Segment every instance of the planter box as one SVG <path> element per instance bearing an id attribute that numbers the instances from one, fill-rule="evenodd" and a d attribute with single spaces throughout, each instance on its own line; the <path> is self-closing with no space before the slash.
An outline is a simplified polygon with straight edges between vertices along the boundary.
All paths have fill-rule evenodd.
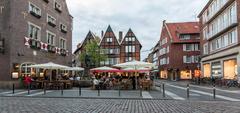
<path id="1" fill-rule="evenodd" d="M 41 49 L 41 43 L 39 41 L 32 39 L 30 41 L 30 47 L 33 49 Z"/>

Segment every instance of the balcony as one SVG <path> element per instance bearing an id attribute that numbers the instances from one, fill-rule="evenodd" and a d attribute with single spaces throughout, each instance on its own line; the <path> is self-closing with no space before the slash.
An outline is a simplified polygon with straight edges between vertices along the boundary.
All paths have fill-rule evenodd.
<path id="1" fill-rule="evenodd" d="M 30 11 L 30 14 L 34 16 L 39 19 L 41 18 L 41 15 L 38 14 L 33 11 Z"/>

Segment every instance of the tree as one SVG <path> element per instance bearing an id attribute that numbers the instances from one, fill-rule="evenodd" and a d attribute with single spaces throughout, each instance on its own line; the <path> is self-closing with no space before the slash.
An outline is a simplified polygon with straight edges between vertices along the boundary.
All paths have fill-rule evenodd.
<path id="1" fill-rule="evenodd" d="M 97 40 L 92 40 L 90 41 L 85 45 L 84 50 L 80 55 L 80 62 L 82 62 L 86 67 L 87 68 L 91 68 L 95 67 L 100 66 L 100 62 L 105 61 L 107 58 L 107 56 L 103 54 L 100 54 L 102 50 L 100 48 L 98 45 L 98 44 Z"/>

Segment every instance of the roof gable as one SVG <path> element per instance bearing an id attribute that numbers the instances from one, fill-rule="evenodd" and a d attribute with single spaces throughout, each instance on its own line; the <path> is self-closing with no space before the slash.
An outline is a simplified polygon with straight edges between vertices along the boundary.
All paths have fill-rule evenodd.
<path id="1" fill-rule="evenodd" d="M 103 40 L 106 40 L 106 38 L 112 38 L 113 42 L 115 42 L 116 40 L 118 47 L 120 45 L 118 40 L 115 35 L 110 25 L 109 25 L 106 31 L 99 44 L 99 45 L 103 45 L 101 44 L 105 41 Z"/>
<path id="2" fill-rule="evenodd" d="M 138 43 L 136 44 L 139 44 L 142 48 L 142 46 L 140 42 L 136 36 L 131 29 L 132 28 L 130 28 L 123 39 L 122 40 L 120 44 L 122 45 L 122 43 L 126 41 L 124 40 L 128 37 L 134 37 L 136 42 Z"/>
<path id="3" fill-rule="evenodd" d="M 166 27 L 169 32 L 170 37 L 171 37 L 173 42 L 177 42 L 180 41 L 179 38 L 179 34 L 198 34 L 200 33 L 199 24 L 198 22 L 185 22 L 183 23 L 166 23 Z"/>

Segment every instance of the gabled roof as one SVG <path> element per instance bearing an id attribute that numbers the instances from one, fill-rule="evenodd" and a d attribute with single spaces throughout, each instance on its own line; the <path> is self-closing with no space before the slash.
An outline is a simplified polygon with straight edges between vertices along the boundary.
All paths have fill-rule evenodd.
<path id="1" fill-rule="evenodd" d="M 88 40 L 87 39 L 92 37 L 96 40 L 99 41 L 100 40 L 99 37 L 98 37 L 91 32 L 91 31 L 90 29 L 84 40 L 82 41 L 80 46 L 75 50 L 74 54 L 75 54 L 82 48 L 83 44 L 86 44 L 84 43 Z"/>
<path id="2" fill-rule="evenodd" d="M 114 36 L 115 39 L 116 37 L 116 40 L 118 43 L 119 46 L 120 44 L 118 40 L 115 35 L 115 34 L 112 29 L 110 25 L 109 25 L 103 37 L 101 37 L 101 41 L 99 43 L 100 46 L 107 33 L 111 33 L 112 32 Z"/>
<path id="3" fill-rule="evenodd" d="M 122 44 L 126 37 L 133 36 L 135 37 L 136 41 L 138 41 L 138 42 L 142 48 L 142 46 L 140 42 L 133 32 L 131 28 L 130 27 L 124 38 L 121 40 L 120 45 Z"/>
<path id="4" fill-rule="evenodd" d="M 178 42 L 180 41 L 179 36 L 179 34 L 196 34 L 200 33 L 199 22 L 183 22 L 181 23 L 166 23 L 165 25 L 168 32 L 168 33 L 172 39 L 170 39 L 174 42 Z"/>

